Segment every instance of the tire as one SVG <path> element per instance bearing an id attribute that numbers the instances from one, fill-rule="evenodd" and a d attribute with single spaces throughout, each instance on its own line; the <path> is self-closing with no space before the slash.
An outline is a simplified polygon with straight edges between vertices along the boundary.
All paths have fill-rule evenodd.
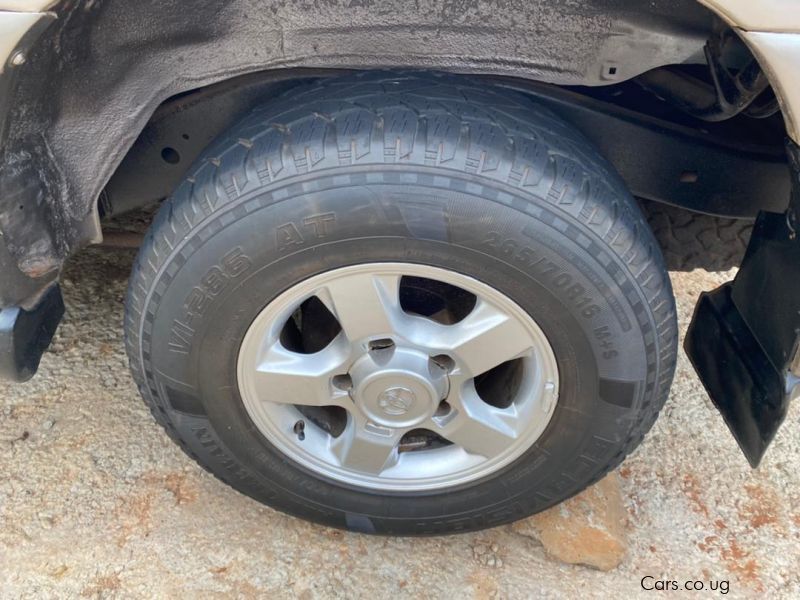
<path id="1" fill-rule="evenodd" d="M 209 147 L 159 213 L 139 253 L 130 283 L 125 321 L 127 348 L 133 375 L 154 416 L 190 456 L 230 486 L 276 509 L 329 526 L 370 533 L 412 535 L 474 530 L 513 521 L 549 507 L 573 495 L 617 466 L 651 427 L 668 394 L 675 366 L 677 343 L 675 303 L 659 248 L 640 210 L 613 170 L 578 132 L 524 96 L 444 74 L 364 73 L 312 83 L 258 108 Z M 449 487 L 408 492 L 353 484 L 322 475 L 283 453 L 259 428 L 244 402 L 237 372 L 243 340 L 260 314 L 311 277 L 373 263 L 415 265 L 447 272 L 495 291 L 529 316 L 544 332 L 557 362 L 558 398 L 543 432 L 516 460 L 477 480 Z"/>
<path id="2" fill-rule="evenodd" d="M 690 271 L 697 268 L 712 271 L 726 271 L 741 264 L 752 230 L 754 219 L 732 219 L 702 214 L 660 203 L 640 200 L 649 224 L 663 252 L 667 268 L 674 271 Z"/>

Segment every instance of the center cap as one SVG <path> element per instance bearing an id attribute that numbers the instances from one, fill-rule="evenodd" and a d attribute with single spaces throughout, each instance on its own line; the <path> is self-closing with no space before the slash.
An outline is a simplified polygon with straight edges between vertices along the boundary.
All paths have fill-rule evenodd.
<path id="1" fill-rule="evenodd" d="M 431 417 L 446 394 L 448 385 L 446 372 L 424 353 L 415 350 L 399 347 L 370 352 L 356 361 L 350 372 L 353 382 L 353 398 L 356 405 L 374 424 L 390 428 L 409 427 L 420 423 Z"/>
<path id="2" fill-rule="evenodd" d="M 412 390 L 404 387 L 393 387 L 385 390 L 378 396 L 378 403 L 381 409 L 389 416 L 401 416 L 406 414 L 415 402 L 416 396 Z"/>

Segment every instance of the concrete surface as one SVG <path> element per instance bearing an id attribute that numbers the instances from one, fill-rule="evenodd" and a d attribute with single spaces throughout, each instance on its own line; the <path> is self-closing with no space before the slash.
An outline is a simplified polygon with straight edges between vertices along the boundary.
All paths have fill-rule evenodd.
<path id="1" fill-rule="evenodd" d="M 561 564 L 547 557 L 540 544 L 505 527 L 474 534 L 424 539 L 375 538 L 326 529 L 279 514 L 233 491 L 200 469 L 170 442 L 145 409 L 128 374 L 122 341 L 123 298 L 132 252 L 86 251 L 70 264 L 64 281 L 67 315 L 52 351 L 45 356 L 39 377 L 23 387 L 0 386 L 0 597 L 371 597 L 521 598 L 602 597 L 615 593 L 628 597 L 664 597 L 641 589 L 641 578 L 730 580 L 730 596 L 800 597 L 800 430 L 796 405 L 759 471 L 750 470 L 682 354 L 671 398 L 651 434 L 619 470 L 627 515 L 629 550 L 623 565 L 608 573 Z M 700 272 L 673 275 L 683 332 L 697 295 L 731 275 Z M 690 596 L 720 595 L 706 590 Z"/>

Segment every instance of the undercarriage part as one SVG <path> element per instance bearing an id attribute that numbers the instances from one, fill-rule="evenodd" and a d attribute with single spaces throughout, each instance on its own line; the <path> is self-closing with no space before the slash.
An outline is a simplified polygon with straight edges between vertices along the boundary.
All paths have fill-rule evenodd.
<path id="1" fill-rule="evenodd" d="M 30 310 L 14 307 L 0 309 L 0 378 L 18 382 L 25 382 L 34 375 L 37 369 L 42 355 L 49 345 L 64 312 L 64 306 L 59 286 L 53 286 L 44 295 L 36 306 Z"/>
<path id="2" fill-rule="evenodd" d="M 583 132 L 614 166 L 635 196 L 721 217 L 754 219 L 759 209 L 783 212 L 790 190 L 789 172 L 781 143 L 745 142 L 718 134 L 713 128 L 703 131 L 649 115 L 583 94 L 553 86 L 521 80 L 487 78 L 487 84 L 500 85 L 522 91 L 548 106 Z M 252 107 L 255 103 L 323 72 L 303 71 L 295 74 L 295 81 L 280 80 L 272 74 L 252 75 L 172 99 L 160 107 L 110 181 L 103 195 L 102 209 L 106 215 L 117 215 L 166 197 L 177 185 L 186 171 L 206 145 Z"/>
<path id="3" fill-rule="evenodd" d="M 756 467 L 785 417 L 789 401 L 800 384 L 796 364 L 800 343 L 800 166 L 800 147 L 790 143 L 788 149 L 792 171 L 793 189 L 789 208 L 782 214 L 763 212 L 759 215 L 742 265 L 734 280 L 701 296 L 686 337 L 685 349 L 712 400 L 721 413 L 751 465 Z"/>
<path id="4" fill-rule="evenodd" d="M 706 82 L 673 67 L 660 68 L 644 74 L 637 78 L 637 82 L 693 117 L 712 122 L 727 120 L 743 112 L 754 118 L 767 118 L 779 110 L 777 101 L 772 94 L 761 104 L 755 101 L 769 89 L 769 82 L 758 62 L 746 49 L 740 39 L 728 28 L 710 39 L 704 49 L 709 72 L 710 82 Z M 726 51 L 730 45 L 737 45 L 748 54 L 744 63 L 734 70 L 724 64 Z"/>
<path id="5" fill-rule="evenodd" d="M 104 231 L 103 240 L 99 245 L 100 247 L 116 249 L 136 249 L 140 247 L 143 241 L 144 235 L 140 233 L 121 231 Z"/>
<path id="6" fill-rule="evenodd" d="M 791 186 L 783 149 L 778 156 L 772 146 L 751 145 L 718 137 L 712 133 L 656 118 L 589 97 L 551 86 L 523 82 L 519 85 L 583 132 L 612 164 L 635 196 L 711 215 L 733 218 L 754 218 L 760 209 L 781 212 L 785 209 Z"/>

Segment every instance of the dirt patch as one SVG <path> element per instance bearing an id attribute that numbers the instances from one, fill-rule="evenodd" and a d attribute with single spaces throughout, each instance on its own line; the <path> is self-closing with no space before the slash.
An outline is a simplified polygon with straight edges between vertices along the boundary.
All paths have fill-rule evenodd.
<path id="1" fill-rule="evenodd" d="M 88 598 L 97 598 L 108 597 L 110 593 L 118 591 L 121 586 L 121 580 L 117 574 L 112 574 L 94 578 L 91 582 L 90 585 L 82 590 L 80 596 Z"/>

